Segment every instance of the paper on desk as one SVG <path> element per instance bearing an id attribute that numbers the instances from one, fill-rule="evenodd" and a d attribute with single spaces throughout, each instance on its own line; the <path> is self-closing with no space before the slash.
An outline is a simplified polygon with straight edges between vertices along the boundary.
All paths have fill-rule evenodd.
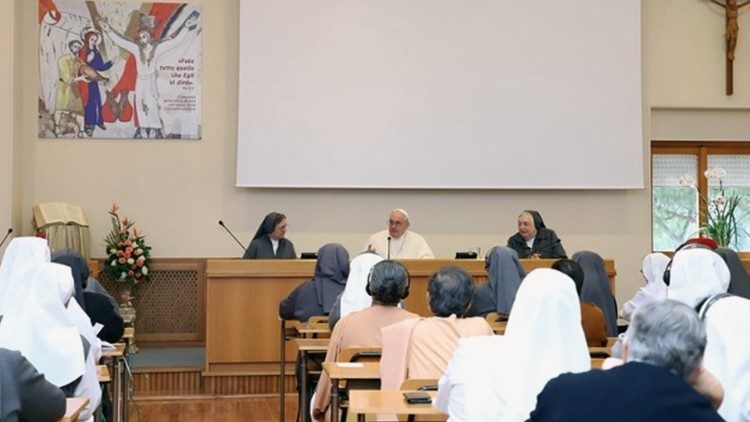
<path id="1" fill-rule="evenodd" d="M 364 367 L 364 363 L 352 362 L 341 362 L 337 363 L 337 366 L 341 368 L 360 368 Z"/>
<path id="2" fill-rule="evenodd" d="M 104 327 L 105 326 L 97 322 L 92 327 L 95 334 L 96 335 L 98 335 L 100 332 Z"/>
<path id="3" fill-rule="evenodd" d="M 116 347 L 110 343 L 105 341 L 101 341 L 101 349 L 104 350 L 116 350 Z"/>

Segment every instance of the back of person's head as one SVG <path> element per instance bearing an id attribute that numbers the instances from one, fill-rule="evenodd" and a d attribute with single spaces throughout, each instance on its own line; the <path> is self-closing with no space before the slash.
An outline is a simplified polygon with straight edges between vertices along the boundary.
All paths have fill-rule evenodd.
<path id="1" fill-rule="evenodd" d="M 691 307 L 697 306 L 700 302 L 713 295 L 726 292 L 729 286 L 731 276 L 728 267 L 722 258 L 713 251 L 702 247 L 688 249 L 683 249 L 676 252 L 672 260 L 664 271 L 664 282 L 669 281 L 667 289 L 667 298 L 677 300 Z"/>
<path id="2" fill-rule="evenodd" d="M 463 269 L 457 267 L 449 266 L 441 269 L 428 279 L 429 306 L 434 315 L 441 317 L 447 317 L 453 314 L 463 318 L 471 303 L 475 290 L 471 275 Z"/>
<path id="3" fill-rule="evenodd" d="M 625 339 L 628 349 L 627 360 L 647 363 L 664 369 L 686 380 L 690 378 L 701 364 L 707 340 L 705 330 L 696 312 L 690 307 L 680 302 L 668 299 L 661 301 L 653 301 L 641 306 L 635 314 Z"/>
<path id="4" fill-rule="evenodd" d="M 580 296 L 584 281 L 584 273 L 582 267 L 576 262 L 570 259 L 560 259 L 554 262 L 551 268 L 555 270 L 559 271 L 565 274 L 569 277 L 574 281 L 576 287 L 576 291 L 579 297 Z"/>
<path id="5" fill-rule="evenodd" d="M 401 263 L 391 260 L 384 260 L 374 265 L 371 270 L 368 277 L 368 281 L 366 286 L 367 292 L 374 300 L 386 305 L 396 305 L 409 294 L 409 275 L 407 270 Z"/>

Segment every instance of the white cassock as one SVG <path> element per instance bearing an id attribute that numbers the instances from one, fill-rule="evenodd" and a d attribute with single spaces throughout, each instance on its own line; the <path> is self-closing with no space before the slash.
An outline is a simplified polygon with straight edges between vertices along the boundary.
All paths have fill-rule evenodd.
<path id="1" fill-rule="evenodd" d="M 434 255 L 424 238 L 420 235 L 412 231 L 406 231 L 399 239 L 391 238 L 390 245 L 390 259 L 433 259 Z M 369 249 L 385 258 L 389 256 L 388 251 L 389 247 L 388 243 L 389 231 L 383 230 L 370 236 L 363 249 L 365 251 Z"/>

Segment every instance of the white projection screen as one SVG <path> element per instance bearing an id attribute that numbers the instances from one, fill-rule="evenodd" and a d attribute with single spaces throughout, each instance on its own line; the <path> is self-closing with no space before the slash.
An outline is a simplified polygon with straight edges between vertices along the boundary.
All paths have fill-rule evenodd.
<path id="1" fill-rule="evenodd" d="M 240 41 L 237 187 L 488 189 L 643 189 L 643 151 L 641 77 L 640 0 L 576 0 L 554 1 L 494 0 L 240 0 Z"/>

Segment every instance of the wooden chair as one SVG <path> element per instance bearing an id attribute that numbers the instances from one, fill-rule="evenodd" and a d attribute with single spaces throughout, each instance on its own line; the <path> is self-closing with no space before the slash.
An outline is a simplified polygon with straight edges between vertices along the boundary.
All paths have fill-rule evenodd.
<path id="1" fill-rule="evenodd" d="M 341 420 L 346 420 L 348 409 L 348 391 L 353 389 L 362 390 L 380 389 L 380 380 L 351 380 L 345 381 L 339 381 Z M 349 347 L 342 350 L 337 359 L 338 362 L 379 362 L 382 354 L 382 348 Z"/>
<path id="2" fill-rule="evenodd" d="M 592 357 L 591 360 L 591 368 L 594 369 L 601 369 L 603 364 L 605 360 L 605 358 L 600 358 Z"/>
<path id="3" fill-rule="evenodd" d="M 490 312 L 485 318 L 486 320 L 490 325 L 495 324 L 500 322 L 504 322 L 508 321 L 508 315 L 503 314 L 495 312 Z"/>
<path id="4" fill-rule="evenodd" d="M 326 328 L 328 327 L 329 317 L 324 315 L 325 316 L 313 316 L 309 318 L 308 323 L 311 327 L 318 328 Z"/>
<path id="5" fill-rule="evenodd" d="M 438 379 L 407 379 L 400 386 L 399 390 L 406 391 L 412 391 L 416 390 L 421 391 L 437 391 Z M 408 422 L 423 421 L 432 421 L 436 420 L 434 415 L 428 418 L 412 415 L 408 415 L 407 420 Z M 437 420 L 446 420 L 447 416 L 443 418 Z"/>
<path id="6" fill-rule="evenodd" d="M 438 379 L 406 379 L 401 385 L 399 389 L 402 390 L 434 391 L 437 390 Z"/>
<path id="7" fill-rule="evenodd" d="M 338 357 L 337 361 L 342 362 L 379 362 L 382 354 L 382 348 L 372 348 L 350 347 L 342 350 Z"/>

